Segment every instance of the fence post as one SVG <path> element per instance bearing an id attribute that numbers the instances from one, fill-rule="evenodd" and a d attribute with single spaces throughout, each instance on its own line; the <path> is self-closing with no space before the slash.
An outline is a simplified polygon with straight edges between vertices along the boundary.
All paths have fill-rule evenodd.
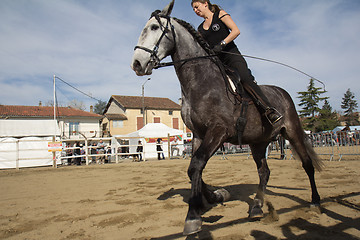
<path id="1" fill-rule="evenodd" d="M 53 163 L 53 167 L 56 168 L 57 168 L 56 155 L 56 151 L 52 151 Z M 55 136 L 52 136 L 52 142 L 54 143 L 56 141 Z"/>
<path id="2" fill-rule="evenodd" d="M 118 149 L 119 147 L 116 146 L 115 149 L 115 156 L 116 164 L 120 163 L 119 162 Z M 121 150 L 121 146 L 120 144 L 120 148 Z"/>
<path id="3" fill-rule="evenodd" d="M 85 155 L 86 165 L 89 165 L 89 160 L 88 151 L 89 153 L 88 148 L 88 141 L 86 137 L 85 139 Z"/>
<path id="4" fill-rule="evenodd" d="M 170 135 L 168 132 L 168 138 L 167 136 L 168 142 L 168 158 L 170 161 L 171 156 L 171 152 L 170 139 Z"/>
<path id="5" fill-rule="evenodd" d="M 19 170 L 19 139 L 17 139 L 16 142 L 16 169 Z"/>

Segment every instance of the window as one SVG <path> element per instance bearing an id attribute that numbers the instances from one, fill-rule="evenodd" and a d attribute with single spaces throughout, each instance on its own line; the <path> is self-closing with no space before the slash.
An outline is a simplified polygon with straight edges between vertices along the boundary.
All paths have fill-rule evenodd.
<path id="1" fill-rule="evenodd" d="M 173 123 L 173 128 L 175 129 L 179 129 L 179 119 L 178 118 L 174 118 L 172 119 Z"/>
<path id="2" fill-rule="evenodd" d="M 169 115 L 173 115 L 173 111 L 170 110 L 169 113 Z"/>
<path id="3" fill-rule="evenodd" d="M 69 135 L 78 135 L 79 129 L 79 122 L 69 122 Z"/>
<path id="4" fill-rule="evenodd" d="M 141 129 L 143 126 L 143 117 L 137 117 L 137 130 Z"/>
<path id="5" fill-rule="evenodd" d="M 124 123 L 123 120 L 113 120 L 112 123 L 113 128 L 123 128 Z"/>
<path id="6" fill-rule="evenodd" d="M 154 123 L 160 123 L 161 121 L 160 122 L 160 117 L 154 117 L 153 119 Z"/>

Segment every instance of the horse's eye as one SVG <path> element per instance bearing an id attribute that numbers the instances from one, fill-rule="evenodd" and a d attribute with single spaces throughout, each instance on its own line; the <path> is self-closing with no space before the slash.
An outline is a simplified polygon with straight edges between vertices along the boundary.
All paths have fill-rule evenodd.
<path id="1" fill-rule="evenodd" d="M 159 27 L 158 25 L 152 25 L 151 28 L 152 31 L 154 31 L 160 28 Z"/>

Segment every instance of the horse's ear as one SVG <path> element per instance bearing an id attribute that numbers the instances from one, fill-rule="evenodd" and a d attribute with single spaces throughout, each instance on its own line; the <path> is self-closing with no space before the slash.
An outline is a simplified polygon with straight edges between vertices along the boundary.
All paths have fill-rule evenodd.
<path id="1" fill-rule="evenodd" d="M 174 5 L 174 1 L 176 0 L 172 0 L 161 12 L 161 15 L 170 16 L 171 13 Z"/>

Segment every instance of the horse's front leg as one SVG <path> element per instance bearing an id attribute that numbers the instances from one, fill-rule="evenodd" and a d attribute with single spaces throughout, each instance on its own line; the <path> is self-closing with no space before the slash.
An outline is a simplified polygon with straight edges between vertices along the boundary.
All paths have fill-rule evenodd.
<path id="1" fill-rule="evenodd" d="M 254 199 L 254 204 L 251 208 L 249 216 L 250 217 L 252 218 L 263 217 L 263 212 L 262 208 L 264 204 L 264 200 L 265 192 L 264 194 L 269 179 L 270 173 L 270 171 L 268 167 L 265 154 L 266 154 L 266 150 L 267 144 L 261 144 L 257 145 L 252 145 L 251 148 L 254 160 L 255 160 L 257 167 L 260 182 L 259 183 L 256 195 Z"/>
<path id="2" fill-rule="evenodd" d="M 208 191 L 206 188 L 206 184 L 202 180 L 202 173 L 210 157 L 213 155 L 220 145 L 225 137 L 225 131 L 222 131 L 219 129 L 216 130 L 211 131 L 210 130 L 211 134 L 206 134 L 212 136 L 205 137 L 198 148 L 194 152 L 188 170 L 188 175 L 191 181 L 191 196 L 189 200 L 189 207 L 185 222 L 185 225 L 183 233 L 185 235 L 190 235 L 201 231 L 202 222 L 201 217 L 201 209 L 203 208 L 203 204 L 202 197 L 203 191 Z"/>

